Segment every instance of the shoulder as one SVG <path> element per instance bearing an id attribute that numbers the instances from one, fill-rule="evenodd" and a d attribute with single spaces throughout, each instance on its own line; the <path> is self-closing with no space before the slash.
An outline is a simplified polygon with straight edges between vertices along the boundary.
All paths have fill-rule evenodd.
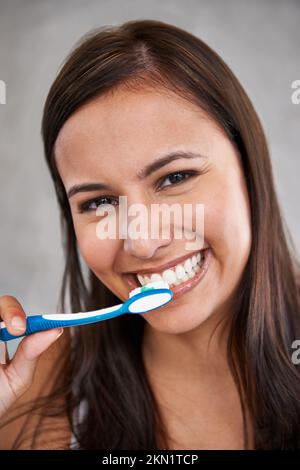
<path id="1" fill-rule="evenodd" d="M 44 417 L 41 421 L 41 414 L 39 409 L 31 411 L 37 399 L 52 393 L 59 375 L 63 372 L 57 367 L 63 357 L 66 359 L 63 363 L 67 364 L 67 360 L 70 349 L 70 331 L 66 327 L 63 335 L 54 343 L 39 357 L 36 369 L 32 383 L 30 387 L 15 403 L 1 419 L 0 428 L 0 449 L 3 450 L 13 449 L 15 445 L 19 449 L 31 449 L 31 443 L 33 435 L 38 427 L 38 436 L 34 448 L 39 449 L 48 449 L 50 444 L 54 450 L 56 447 L 55 440 L 60 448 L 62 443 L 70 438 L 70 431 L 67 416 L 63 415 L 56 417 Z M 55 405 L 63 404 L 64 397 L 55 398 Z M 48 430 L 50 425 L 53 431 Z M 63 438 L 62 433 L 64 434 L 65 438 Z"/>

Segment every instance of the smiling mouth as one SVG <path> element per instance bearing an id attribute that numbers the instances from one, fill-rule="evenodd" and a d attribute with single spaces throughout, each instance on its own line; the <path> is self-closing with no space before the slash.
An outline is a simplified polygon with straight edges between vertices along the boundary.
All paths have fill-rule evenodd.
<path id="1" fill-rule="evenodd" d="M 161 271 L 142 271 L 135 273 L 126 273 L 125 276 L 130 288 L 134 288 L 143 286 L 150 282 L 154 282 L 163 281 L 167 283 L 174 293 L 181 292 L 188 290 L 196 284 L 203 276 L 207 269 L 209 258 L 210 250 L 209 248 L 205 248 L 183 259 L 179 262 Z"/>

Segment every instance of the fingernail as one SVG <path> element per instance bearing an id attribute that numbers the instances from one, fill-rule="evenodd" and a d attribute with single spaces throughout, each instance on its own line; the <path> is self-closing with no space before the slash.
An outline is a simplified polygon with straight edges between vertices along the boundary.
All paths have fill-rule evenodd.
<path id="1" fill-rule="evenodd" d="M 17 316 L 14 316 L 11 321 L 11 325 L 13 329 L 17 330 L 22 331 L 25 329 L 26 325 L 24 321 L 21 317 Z"/>

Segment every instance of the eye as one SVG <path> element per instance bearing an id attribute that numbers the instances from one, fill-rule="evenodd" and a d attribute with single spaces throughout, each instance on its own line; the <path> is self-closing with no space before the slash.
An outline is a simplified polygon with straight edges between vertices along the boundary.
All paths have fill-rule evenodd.
<path id="1" fill-rule="evenodd" d="M 200 173 L 194 170 L 190 170 L 188 171 L 179 171 L 171 173 L 165 176 L 159 180 L 159 188 L 163 188 L 167 186 L 172 186 L 177 185 L 194 176 L 195 176 Z M 167 182 L 169 180 L 170 184 L 165 184 L 166 180 Z M 163 182 L 163 184 L 160 183 Z"/>
<path id="2" fill-rule="evenodd" d="M 169 174 L 159 179 L 157 185 L 160 189 L 168 186 L 172 186 L 180 184 L 189 179 L 195 176 L 200 174 L 200 172 L 196 170 L 187 170 L 183 171 L 177 171 Z M 108 196 L 100 196 L 100 197 L 89 200 L 80 204 L 79 207 L 79 213 L 90 212 L 97 209 L 101 205 L 112 205 L 117 206 L 119 202 L 118 203 L 118 199 Z M 91 207 L 92 203 L 96 205 L 96 207 Z M 168 179 L 170 183 L 164 183 L 168 181 Z"/>
<path id="3" fill-rule="evenodd" d="M 101 205 L 117 205 L 118 201 L 111 197 L 107 196 L 100 196 L 102 197 L 95 198 L 87 201 L 79 205 L 79 212 L 82 213 L 90 211 L 95 210 Z M 95 203 L 96 207 L 91 208 L 91 205 Z"/>

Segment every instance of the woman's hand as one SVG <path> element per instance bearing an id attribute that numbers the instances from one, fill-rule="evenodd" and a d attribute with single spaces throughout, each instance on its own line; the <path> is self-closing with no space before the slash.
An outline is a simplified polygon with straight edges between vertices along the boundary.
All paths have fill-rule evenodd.
<path id="1" fill-rule="evenodd" d="M 5 342 L 0 341 L 0 418 L 4 415 L 15 401 L 30 387 L 36 367 L 39 356 L 62 334 L 63 329 L 54 329 L 36 333 L 24 338 L 20 343 L 12 360 L 9 361 Z M 26 328 L 26 315 L 20 303 L 12 296 L 0 296 L 0 321 L 4 321 L 9 332 L 14 335 L 18 336 L 25 332 Z"/>

